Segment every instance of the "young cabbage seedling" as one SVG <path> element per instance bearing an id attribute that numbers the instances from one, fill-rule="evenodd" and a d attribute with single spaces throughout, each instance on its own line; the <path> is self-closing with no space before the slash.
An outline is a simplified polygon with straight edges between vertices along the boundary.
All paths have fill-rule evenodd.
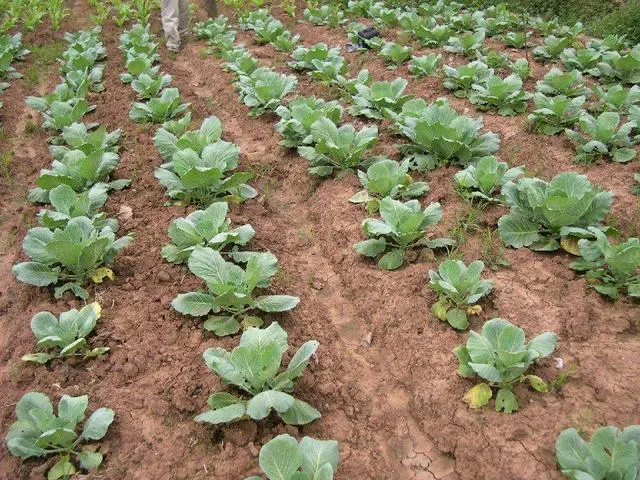
<path id="1" fill-rule="evenodd" d="M 454 352 L 459 362 L 458 373 L 463 377 L 470 378 L 478 376 L 485 381 L 473 387 L 465 394 L 464 401 L 474 408 L 479 408 L 487 404 L 493 395 L 493 389 L 498 389 L 495 401 L 495 410 L 507 413 L 517 411 L 519 407 L 513 388 L 517 383 L 526 382 L 535 390 L 541 392 L 548 392 L 548 386 L 540 377 L 526 373 L 537 360 L 547 357 L 555 350 L 557 339 L 554 333 L 546 332 L 536 337 L 530 343 L 525 343 L 525 332 L 504 319 L 495 318 L 484 323 L 481 334 L 471 331 L 466 344 L 456 348 Z"/>
<path id="2" fill-rule="evenodd" d="M 637 127 L 636 122 L 632 120 L 621 124 L 621 116 L 615 112 L 604 112 L 596 118 L 588 114 L 584 113 L 578 121 L 581 133 L 569 129 L 565 130 L 567 137 L 576 144 L 575 162 L 588 164 L 600 157 L 609 158 L 616 163 L 626 163 L 635 158 L 636 152 L 633 146 L 638 142 L 639 138 L 630 136 Z"/>
<path id="3" fill-rule="evenodd" d="M 255 235 L 255 231 L 249 223 L 233 229 L 229 228 L 232 222 L 227 218 L 228 206 L 227 202 L 215 202 L 204 210 L 196 210 L 187 216 L 172 221 L 168 230 L 168 235 L 174 243 L 165 245 L 162 249 L 161 254 L 168 261 L 174 263 L 184 263 L 189 258 L 196 246 L 208 246 L 219 252 L 233 256 L 233 252 L 237 250 L 237 246 L 245 246 Z M 233 251 L 224 251 L 231 247 Z"/>
<path id="4" fill-rule="evenodd" d="M 53 455 L 57 456 L 57 462 L 48 470 L 48 479 L 67 478 L 77 472 L 76 464 L 86 470 L 96 470 L 104 460 L 102 454 L 90 448 L 79 449 L 81 443 L 100 440 L 104 437 L 115 416 L 114 411 L 107 408 L 96 409 L 85 421 L 85 414 L 88 404 L 88 395 L 73 397 L 63 395 L 58 404 L 58 416 L 54 414 L 53 405 L 47 396 L 38 392 L 29 392 L 23 396 L 16 406 L 17 421 L 11 426 L 5 440 L 8 449 L 13 455 L 23 459 Z M 79 434 L 77 433 L 80 422 L 83 424 Z"/>
<path id="5" fill-rule="evenodd" d="M 323 117 L 315 121 L 311 126 L 312 146 L 298 146 L 298 152 L 301 156 L 309 161 L 311 165 L 308 169 L 309 173 L 323 177 L 329 176 L 336 170 L 353 170 L 358 167 L 365 166 L 370 162 L 363 158 L 365 151 L 378 140 L 378 126 L 363 127 L 359 132 L 350 124 L 343 125 L 338 128 L 332 120 Z"/>
<path id="6" fill-rule="evenodd" d="M 402 266 L 405 260 L 406 250 L 423 247 L 434 249 L 453 245 L 454 241 L 448 238 L 428 239 L 426 229 L 437 224 L 442 216 L 442 210 L 438 202 L 432 203 L 422 210 L 419 200 L 410 200 L 406 204 L 386 196 L 380 203 L 380 212 L 382 220 L 367 218 L 362 223 L 362 230 L 369 239 L 356 244 L 352 247 L 357 253 L 369 257 L 377 257 L 382 255 L 377 263 L 379 267 L 386 270 L 393 270 Z"/>
<path id="7" fill-rule="evenodd" d="M 442 56 L 439 54 L 426 54 L 428 55 L 416 56 L 411 56 L 411 62 L 408 68 L 410 73 L 417 77 L 433 76 L 437 74 L 442 61 Z"/>
<path id="8" fill-rule="evenodd" d="M 495 156 L 486 156 L 481 158 L 475 163 L 458 172 L 454 175 L 454 179 L 463 197 L 472 200 L 478 200 L 481 202 L 500 202 L 504 200 L 497 198 L 493 196 L 502 186 L 508 182 L 512 182 L 524 173 L 524 167 L 520 166 L 511 168 L 504 162 L 499 162 Z"/>
<path id="9" fill-rule="evenodd" d="M 406 199 L 417 198 L 428 192 L 430 186 L 425 182 L 414 182 L 408 172 L 410 163 L 406 161 L 401 164 L 393 160 L 383 158 L 378 160 L 369 167 L 366 172 L 358 170 L 358 177 L 365 188 L 354 195 L 349 201 L 358 204 L 365 204 L 368 212 L 372 214 L 379 210 L 380 200 L 386 197 Z"/>
<path id="10" fill-rule="evenodd" d="M 108 347 L 89 348 L 86 337 L 90 335 L 96 325 L 101 313 L 101 306 L 97 303 L 92 303 L 79 310 L 74 309 L 61 313 L 59 319 L 47 311 L 40 312 L 33 316 L 31 323 L 31 328 L 38 341 L 36 349 L 45 351 L 24 355 L 21 360 L 44 364 L 55 358 L 64 358 L 76 356 L 80 356 L 85 359 L 98 357 L 109 351 Z"/>
<path id="11" fill-rule="evenodd" d="M 311 127 L 315 122 L 321 118 L 327 118 L 338 126 L 342 118 L 343 108 L 337 101 L 327 101 L 313 97 L 298 97 L 294 99 L 285 106 L 279 106 L 276 110 L 276 114 L 280 117 L 280 121 L 276 125 L 276 130 L 283 136 L 280 145 L 290 148 L 296 148 L 303 145 L 309 145 L 313 143 L 313 139 Z"/>
<path id="12" fill-rule="evenodd" d="M 83 286 L 90 280 L 94 283 L 101 283 L 106 278 L 114 279 L 113 271 L 107 267 L 114 259 L 117 253 L 134 239 L 131 234 L 116 239 L 116 235 L 108 226 L 99 230 L 93 227 L 92 220 L 86 217 L 77 217 L 69 220 L 64 228 L 54 229 L 35 227 L 29 230 L 23 242 L 23 251 L 33 260 L 14 265 L 12 271 L 18 280 L 31 285 L 44 286 L 61 284 L 54 289 L 54 296 L 59 299 L 66 291 L 70 291 L 79 298 L 86 299 L 90 293 Z"/>
<path id="13" fill-rule="evenodd" d="M 620 297 L 620 293 L 626 290 L 628 295 L 636 298 L 640 297 L 640 240 L 636 238 L 630 238 L 624 242 L 617 244 L 611 244 L 605 233 L 595 228 L 589 228 L 596 240 L 582 239 L 578 241 L 578 247 L 581 258 L 569 264 L 570 268 L 580 272 L 586 272 L 585 277 L 590 286 L 600 293 L 615 300 Z"/>
<path id="14" fill-rule="evenodd" d="M 213 393 L 207 401 L 210 410 L 199 415 L 194 420 L 201 423 L 224 424 L 244 419 L 263 420 L 274 410 L 285 423 L 292 425 L 304 425 L 321 417 L 320 412 L 307 403 L 294 397 L 290 393 L 295 387 L 295 381 L 301 376 L 319 345 L 316 340 L 310 340 L 303 344 L 291 359 L 286 369 L 280 372 L 283 354 L 289 349 L 287 332 L 276 322 L 264 329 L 252 327 L 243 333 L 239 345 L 230 352 L 220 348 L 208 348 L 203 355 L 207 367 L 222 380 L 223 384 L 232 385 L 241 392 L 241 396 L 226 392 Z"/>
<path id="15" fill-rule="evenodd" d="M 338 442 L 334 440 L 319 440 L 306 436 L 298 443 L 295 438 L 287 434 L 281 434 L 272 439 L 261 448 L 259 456 L 260 469 L 269 480 L 332 480 L 337 469 L 340 459 Z M 251 476 L 244 480 L 262 480 L 262 476 Z"/>
<path id="16" fill-rule="evenodd" d="M 177 88 L 167 88 L 162 91 L 158 97 L 153 97 L 145 103 L 141 102 L 134 102 L 130 110 L 129 116 L 134 122 L 141 123 L 162 123 L 180 116 L 188 110 L 190 104 L 186 103 L 182 103 L 182 99 Z"/>
<path id="17" fill-rule="evenodd" d="M 408 84 L 407 80 L 403 78 L 397 78 L 391 82 L 385 81 L 379 81 L 375 82 L 370 85 L 355 85 L 357 93 L 353 95 L 351 100 L 353 104 L 349 109 L 350 114 L 356 116 L 363 116 L 369 118 L 381 120 L 390 116 L 390 112 L 396 113 L 400 111 L 403 104 L 414 97 L 407 95 L 402 95 Z"/>
<path id="18" fill-rule="evenodd" d="M 279 312 L 291 310 L 299 303 L 299 298 L 287 295 L 266 295 L 254 297 L 256 288 L 268 288 L 272 277 L 277 271 L 277 259 L 273 254 L 249 252 L 234 254 L 234 260 L 246 262 L 246 269 L 224 260 L 220 253 L 208 247 L 195 246 L 188 260 L 189 269 L 195 275 L 205 281 L 209 292 L 191 292 L 179 295 L 170 303 L 174 309 L 182 314 L 200 317 L 213 313 L 204 323 L 204 328 L 220 336 L 237 333 L 242 327 L 259 326 L 263 323 L 261 318 L 251 315 L 250 311 Z"/>
<path id="19" fill-rule="evenodd" d="M 562 132 L 566 129 L 574 126 L 585 112 L 582 107 L 586 100 L 584 96 L 571 98 L 564 95 L 560 95 L 549 97 L 541 93 L 537 92 L 533 96 L 536 109 L 527 117 L 532 127 L 537 132 L 546 135 L 555 135 Z"/>
<path id="20" fill-rule="evenodd" d="M 590 441 L 583 440 L 577 430 L 573 428 L 566 429 L 558 436 L 555 446 L 557 460 L 563 475 L 568 478 L 574 480 L 623 479 L 636 479 L 640 469 L 640 425 L 632 425 L 621 430 L 612 426 L 600 427 L 592 436 Z"/>
<path id="21" fill-rule="evenodd" d="M 429 270 L 429 286 L 439 295 L 438 300 L 432 307 L 432 313 L 442 321 L 446 321 L 454 328 L 458 330 L 464 330 L 469 326 L 468 315 L 479 315 L 482 311 L 482 307 L 476 303 L 492 291 L 493 285 L 491 280 L 484 280 L 480 278 L 485 264 L 478 260 L 473 262 L 467 267 L 462 261 L 449 259 L 442 262 L 437 271 Z"/>

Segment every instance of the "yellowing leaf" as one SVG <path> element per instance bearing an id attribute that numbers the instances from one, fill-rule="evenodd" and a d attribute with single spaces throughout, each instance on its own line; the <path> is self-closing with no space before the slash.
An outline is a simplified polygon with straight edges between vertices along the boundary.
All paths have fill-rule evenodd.
<path id="1" fill-rule="evenodd" d="M 446 321 L 447 316 L 447 312 L 449 308 L 448 302 L 444 299 L 435 303 L 432 307 L 432 312 L 439 320 Z"/>
<path id="2" fill-rule="evenodd" d="M 481 314 L 483 310 L 481 306 L 479 305 L 474 305 L 467 308 L 467 314 L 471 316 L 478 315 L 480 315 Z"/>
<path id="3" fill-rule="evenodd" d="M 97 268 L 91 276 L 91 280 L 95 283 L 102 283 L 105 278 L 108 278 L 113 281 L 115 277 L 113 271 L 110 269 L 105 267 Z"/>
<path id="4" fill-rule="evenodd" d="M 546 382 L 539 377 L 534 375 L 528 375 L 524 377 L 524 380 L 528 381 L 531 387 L 535 390 L 539 392 L 548 392 L 548 386 Z"/>
<path id="5" fill-rule="evenodd" d="M 485 383 L 481 383 L 469 389 L 463 398 L 464 402 L 468 403 L 471 408 L 480 408 L 488 403 L 492 396 L 492 391 L 489 385 Z"/>
<path id="6" fill-rule="evenodd" d="M 580 253 L 578 245 L 578 239 L 575 237 L 568 236 L 566 237 L 562 237 L 560 243 L 561 247 L 566 251 L 571 254 L 576 256 L 580 256 Z"/>

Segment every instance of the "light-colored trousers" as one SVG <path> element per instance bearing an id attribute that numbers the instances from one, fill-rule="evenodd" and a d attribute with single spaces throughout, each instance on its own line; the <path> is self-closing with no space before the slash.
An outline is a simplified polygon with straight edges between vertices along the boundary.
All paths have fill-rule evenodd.
<path id="1" fill-rule="evenodd" d="M 163 28 L 167 42 L 167 48 L 176 49 L 180 46 L 181 41 L 181 37 L 185 37 L 188 33 L 189 17 L 188 6 L 189 8 L 189 0 L 161 0 L 161 11 Z"/>

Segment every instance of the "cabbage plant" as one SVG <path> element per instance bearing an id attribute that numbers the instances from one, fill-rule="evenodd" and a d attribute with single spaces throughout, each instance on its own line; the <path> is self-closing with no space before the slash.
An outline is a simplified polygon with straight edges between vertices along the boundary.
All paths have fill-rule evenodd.
<path id="1" fill-rule="evenodd" d="M 405 161 L 401 163 L 384 158 L 376 161 L 365 171 L 358 170 L 358 176 L 364 189 L 352 196 L 349 201 L 356 204 L 365 204 L 369 213 L 374 213 L 379 210 L 380 200 L 386 197 L 397 199 L 406 199 L 417 198 L 428 192 L 430 186 L 425 182 L 414 182 L 409 173 L 409 162 Z"/>
<path id="2" fill-rule="evenodd" d="M 45 364 L 52 360 L 58 358 L 62 359 L 79 355 L 85 359 L 98 357 L 109 351 L 108 347 L 89 348 L 87 338 L 93 330 L 101 314 L 101 306 L 95 302 L 85 306 L 79 310 L 74 309 L 61 313 L 59 319 L 47 311 L 40 312 L 33 316 L 31 322 L 31 329 L 38 341 L 36 345 L 38 352 L 24 355 L 22 360 L 41 364 Z"/>
<path id="3" fill-rule="evenodd" d="M 503 43 L 507 46 L 512 48 L 521 49 L 525 47 L 530 36 L 531 36 L 531 32 L 514 31 L 510 31 L 505 34 L 501 39 Z"/>
<path id="4" fill-rule="evenodd" d="M 564 95 L 560 95 L 549 97 L 541 93 L 536 92 L 533 97 L 536 109 L 527 117 L 536 132 L 548 135 L 554 135 L 562 132 L 566 129 L 574 126 L 585 112 L 582 107 L 585 102 L 585 96 L 571 98 Z"/>
<path id="5" fill-rule="evenodd" d="M 390 68 L 394 68 L 407 62 L 412 56 L 413 50 L 411 46 L 402 45 L 394 42 L 385 42 L 380 51 L 380 56 L 383 58 Z"/>
<path id="6" fill-rule="evenodd" d="M 590 48 L 582 48 L 578 49 L 570 48 L 566 48 L 560 55 L 560 59 L 565 69 L 570 71 L 575 69 L 584 72 L 591 73 L 596 68 L 602 57 L 602 53 L 596 49 Z"/>
<path id="7" fill-rule="evenodd" d="M 301 46 L 296 48 L 291 55 L 292 61 L 288 64 L 295 70 L 306 70 L 315 79 L 323 81 L 330 81 L 345 73 L 346 69 L 345 59 L 340 54 L 340 48 L 329 48 L 326 43 L 319 43 L 309 48 Z"/>
<path id="8" fill-rule="evenodd" d="M 492 280 L 482 280 L 481 275 L 484 268 L 484 262 L 477 260 L 466 266 L 462 261 L 447 259 L 440 264 L 437 271 L 429 270 L 429 285 L 434 292 L 438 294 L 438 300 L 432 307 L 432 312 L 440 321 L 445 321 L 454 328 L 458 330 L 464 330 L 469 327 L 468 315 L 477 315 L 482 312 L 482 307 L 476 303 L 492 291 L 493 285 Z"/>
<path id="9" fill-rule="evenodd" d="M 62 132 L 65 127 L 69 127 L 73 124 L 82 122 L 83 117 L 95 109 L 95 106 L 89 104 L 85 99 L 79 98 L 73 98 L 67 101 L 53 101 L 46 110 L 41 111 L 43 119 L 42 127 L 57 132 Z M 49 138 L 49 142 L 58 142 L 57 137 Z M 87 124 L 87 128 L 95 128 L 96 124 Z"/>
<path id="10" fill-rule="evenodd" d="M 158 60 L 145 53 L 141 53 L 127 59 L 126 68 L 127 72 L 120 74 L 120 78 L 123 83 L 131 83 L 136 79 L 140 77 L 140 75 L 145 74 L 152 77 L 158 75 L 160 67 L 153 64 Z"/>
<path id="11" fill-rule="evenodd" d="M 136 93 L 139 100 L 148 100 L 161 95 L 162 90 L 169 86 L 172 79 L 171 75 L 166 74 L 150 75 L 146 73 L 141 73 L 136 79 L 131 82 L 131 87 Z"/>
<path id="12" fill-rule="evenodd" d="M 257 59 L 248 52 L 244 50 L 241 51 L 238 51 L 238 55 L 234 55 L 227 59 L 228 61 L 222 65 L 223 69 L 234 73 L 236 77 L 243 76 L 250 76 L 259 66 Z"/>
<path id="13" fill-rule="evenodd" d="M 446 100 L 440 99 L 427 106 L 423 99 L 415 99 L 404 103 L 402 112 L 396 116 L 396 126 L 400 133 L 409 139 L 411 143 L 397 146 L 411 161 L 412 168 L 419 170 L 431 170 L 442 164 L 455 164 L 464 166 L 481 157 L 495 153 L 498 149 L 500 144 L 499 137 L 492 132 L 480 133 L 484 123 L 481 118 L 474 119 L 464 115 L 459 115 L 455 110 L 451 108 Z"/>
<path id="14" fill-rule="evenodd" d="M 257 196 L 257 191 L 245 183 L 254 178 L 250 172 L 232 172 L 238 165 L 238 149 L 235 144 L 221 140 L 209 143 L 210 138 L 216 138 L 220 134 L 207 132 L 200 142 L 197 138 L 191 143 L 188 139 L 184 148 L 180 148 L 171 154 L 171 149 L 168 143 L 163 145 L 164 155 L 170 155 L 170 161 L 155 169 L 154 174 L 160 183 L 167 188 L 167 195 L 175 202 L 183 204 L 193 204 L 208 205 L 215 201 L 221 200 L 230 201 L 242 201 Z M 211 135 L 208 140 L 205 135 Z M 206 142 L 204 147 L 202 142 Z"/>
<path id="15" fill-rule="evenodd" d="M 414 29 L 413 34 L 423 47 L 432 48 L 440 47 L 446 44 L 454 34 L 453 30 L 450 25 L 446 24 L 436 25 L 432 28 L 426 25 L 420 25 Z"/>
<path id="16" fill-rule="evenodd" d="M 304 19 L 314 24 L 314 25 L 336 27 L 345 22 L 344 13 L 338 4 L 326 4 L 324 5 L 319 5 L 316 7 L 310 6 L 303 11 L 303 15 Z"/>
<path id="17" fill-rule="evenodd" d="M 520 58 L 510 64 L 510 70 L 517 75 L 523 80 L 527 79 L 531 76 L 531 72 L 529 62 L 524 58 Z"/>
<path id="18" fill-rule="evenodd" d="M 563 475 L 568 478 L 576 480 L 632 479 L 637 478 L 640 467 L 640 425 L 632 425 L 621 430 L 612 426 L 602 427 L 595 431 L 589 441 L 583 440 L 576 429 L 570 428 L 561 432 L 556 441 L 555 448 L 557 460 Z"/>
<path id="19" fill-rule="evenodd" d="M 64 127 L 57 143 L 49 146 L 49 151 L 55 160 L 59 160 L 63 158 L 66 153 L 72 150 L 77 150 L 81 151 L 87 155 L 96 151 L 101 151 L 116 154 L 119 149 L 118 143 L 121 137 L 122 130 L 118 129 L 108 133 L 104 125 L 94 129 L 89 129 L 85 123 L 74 123 L 67 127 Z"/>
<path id="20" fill-rule="evenodd" d="M 326 101 L 313 96 L 311 97 L 297 97 L 286 105 L 282 105 L 277 108 L 275 113 L 280 117 L 280 121 L 276 125 L 276 129 L 283 137 L 279 144 L 289 148 L 296 148 L 302 145 L 309 145 L 313 143 L 313 137 L 311 133 L 311 127 L 319 118 L 326 118 L 337 125 L 341 122 L 343 110 L 341 105 L 336 101 Z"/>
<path id="21" fill-rule="evenodd" d="M 491 68 L 495 69 L 499 69 L 508 67 L 511 63 L 509 56 L 506 53 L 495 50 L 488 50 L 485 55 L 479 51 L 476 54 L 477 59 L 483 62 Z"/>
<path id="22" fill-rule="evenodd" d="M 348 109 L 349 114 L 356 116 L 362 116 L 374 119 L 381 119 L 389 117 L 389 111 L 394 112 L 399 112 L 405 102 L 412 98 L 412 96 L 403 94 L 408 84 L 406 79 L 399 77 L 392 81 L 376 81 L 369 85 L 356 85 L 356 94 L 351 98 L 352 106 Z"/>
<path id="23" fill-rule="evenodd" d="M 631 85 L 640 83 L 640 45 L 637 45 L 627 53 L 620 53 L 616 51 L 609 51 L 603 54 L 603 58 L 597 67 L 597 72 L 593 72 L 594 75 L 600 78 L 602 82 L 627 84 Z"/>
<path id="24" fill-rule="evenodd" d="M 548 392 L 548 385 L 540 377 L 527 373 L 537 360 L 548 357 L 555 350 L 557 338 L 554 333 L 546 332 L 534 338 L 526 344 L 524 330 L 515 326 L 508 321 L 500 318 L 494 318 L 483 325 L 481 334 L 471 331 L 465 345 L 458 346 L 454 351 L 459 363 L 458 373 L 463 377 L 470 378 L 478 376 L 484 381 L 470 389 L 465 395 L 464 400 L 473 408 L 479 408 L 487 404 L 493 395 L 493 389 L 497 389 L 495 400 L 495 410 L 499 412 L 512 413 L 520 408 L 513 390 L 518 383 L 527 382 L 535 391 Z"/>
<path id="25" fill-rule="evenodd" d="M 442 58 L 441 54 L 426 54 L 428 55 L 417 56 L 413 55 L 408 68 L 410 73 L 418 77 L 433 76 L 437 74 L 441 64 Z"/>
<path id="26" fill-rule="evenodd" d="M 47 396 L 39 392 L 28 392 L 16 403 L 16 413 L 17 421 L 11 425 L 5 439 L 8 450 L 15 456 L 24 459 L 54 455 L 57 461 L 48 470 L 48 478 L 53 479 L 67 478 L 77 472 L 77 465 L 84 470 L 96 470 L 102 462 L 104 455 L 90 447 L 79 447 L 85 443 L 100 440 L 105 436 L 115 417 L 114 411 L 107 408 L 98 408 L 86 419 L 86 411 L 89 399 L 87 395 L 75 397 L 63 395 L 58 404 L 58 416 L 54 412 L 53 405 Z"/>
<path id="27" fill-rule="evenodd" d="M 152 98 L 146 102 L 134 102 L 129 112 L 129 116 L 134 122 L 141 123 L 161 123 L 175 118 L 181 115 L 187 111 L 190 105 L 189 103 L 183 103 L 178 88 L 166 88 L 161 92 L 160 96 Z"/>
<path id="28" fill-rule="evenodd" d="M 552 68 L 543 78 L 543 80 L 537 82 L 536 89 L 538 92 L 548 96 L 563 95 L 570 97 L 586 96 L 587 98 L 591 96 L 591 91 L 584 83 L 582 75 L 577 69 L 566 73 L 556 68 Z"/>
<path id="29" fill-rule="evenodd" d="M 533 55 L 536 60 L 546 62 L 552 61 L 558 59 L 564 50 L 569 47 L 571 39 L 568 37 L 557 37 L 554 35 L 550 35 L 545 37 L 542 44 L 534 48 L 532 52 Z"/>
<path id="30" fill-rule="evenodd" d="M 229 352 L 221 348 L 208 348 L 203 355 L 205 364 L 224 384 L 232 386 L 241 394 L 237 395 L 229 392 L 218 392 L 211 395 L 207 402 L 210 409 L 194 418 L 196 422 L 218 425 L 245 419 L 262 420 L 274 410 L 282 421 L 290 425 L 305 425 L 321 417 L 320 412 L 307 403 L 291 395 L 297 380 L 303 373 L 320 344 L 315 340 L 310 340 L 304 343 L 292 357 L 286 369 L 280 371 L 284 353 L 289 349 L 287 332 L 275 322 L 263 330 L 252 326 L 242 334 L 239 345 Z M 288 457 L 289 462 L 296 457 Z M 321 459 L 316 457 L 316 462 Z"/>
<path id="31" fill-rule="evenodd" d="M 476 84 L 493 75 L 493 69 L 489 68 L 486 64 L 479 60 L 476 60 L 455 68 L 448 65 L 443 65 L 443 70 L 445 75 L 444 86 L 446 89 L 451 90 L 456 97 L 466 97 L 472 89 L 472 85 Z"/>
<path id="32" fill-rule="evenodd" d="M 226 255 L 228 248 L 238 249 L 237 247 L 246 245 L 255 235 L 255 231 L 251 225 L 247 224 L 231 229 L 231 222 L 227 217 L 229 205 L 225 202 L 214 202 L 204 210 L 195 210 L 187 216 L 178 218 L 172 221 L 168 230 L 168 234 L 173 243 L 165 245 L 161 251 L 163 258 L 172 263 L 183 263 L 187 261 L 194 249 L 198 246 L 206 246 Z"/>
<path id="33" fill-rule="evenodd" d="M 453 245 L 453 240 L 445 238 L 429 239 L 427 235 L 427 229 L 437 224 L 442 216 L 442 210 L 439 202 L 431 203 L 423 211 L 418 200 L 411 200 L 405 203 L 385 196 L 380 203 L 379 208 L 381 220 L 369 218 L 362 221 L 362 229 L 368 239 L 354 245 L 353 249 L 360 254 L 371 258 L 380 257 L 377 264 L 381 268 L 387 270 L 395 270 L 404 264 L 407 250 L 424 247 L 433 249 Z"/>
<path id="34" fill-rule="evenodd" d="M 604 232 L 594 228 L 589 229 L 595 238 L 594 240 L 582 239 L 578 241 L 578 247 L 581 258 L 571 263 L 570 268 L 580 272 L 585 272 L 585 277 L 589 285 L 600 293 L 615 300 L 620 297 L 620 293 L 626 290 L 627 294 L 632 297 L 640 297 L 640 240 L 636 238 L 630 238 L 624 242 L 612 244 Z"/>
<path id="35" fill-rule="evenodd" d="M 554 177 L 549 183 L 537 178 L 522 178 L 515 182 L 507 182 L 502 190 L 511 209 L 510 213 L 498 219 L 498 229 L 500 237 L 507 245 L 515 248 L 528 247 L 533 250 L 544 251 L 554 251 L 561 247 L 571 250 L 568 237 L 587 238 L 593 236 L 588 227 L 601 227 L 601 223 L 609 212 L 613 199 L 613 193 L 594 187 L 585 176 L 570 172 L 564 172 Z"/>
<path id="36" fill-rule="evenodd" d="M 52 209 L 43 209 L 38 212 L 42 225 L 48 228 L 64 228 L 70 219 L 81 216 L 90 218 L 95 229 L 101 229 L 106 226 L 115 232 L 118 228 L 118 223 L 115 219 L 107 218 L 106 213 L 98 211 L 104 205 L 108 197 L 108 184 L 98 183 L 82 193 L 76 193 L 70 185 L 63 184 L 56 186 L 49 191 L 48 199 L 51 204 Z"/>
<path id="37" fill-rule="evenodd" d="M 181 128 L 181 123 L 175 124 L 164 123 L 162 127 L 157 130 L 153 140 L 156 148 L 161 157 L 166 160 L 171 160 L 176 153 L 183 150 L 190 149 L 201 155 L 206 147 L 220 141 L 222 133 L 222 125 L 219 119 L 214 115 L 203 120 L 200 128 L 196 130 L 186 131 Z M 226 151 L 228 155 L 237 158 L 237 146 L 228 142 L 222 142 L 220 145 L 222 150 Z M 186 125 L 190 124 L 191 116 L 189 112 L 184 118 Z"/>
<path id="38" fill-rule="evenodd" d="M 96 150 L 87 154 L 80 150 L 69 150 L 58 160 L 53 160 L 51 169 L 42 169 L 36 181 L 37 186 L 29 191 L 28 198 L 31 202 L 50 203 L 50 191 L 60 185 L 69 185 L 75 192 L 82 193 L 95 185 L 104 183 L 108 190 L 119 190 L 130 185 L 131 180 L 121 179 L 108 182 L 110 175 L 119 164 L 120 158 L 116 153 Z"/>
<path id="39" fill-rule="evenodd" d="M 524 167 L 520 166 L 511 168 L 504 162 L 499 162 L 495 156 L 486 156 L 479 159 L 474 163 L 461 170 L 454 175 L 454 180 L 460 191 L 465 198 L 472 199 L 476 199 L 486 202 L 496 202 L 502 201 L 493 197 L 505 183 L 511 182 L 524 173 Z"/>
<path id="40" fill-rule="evenodd" d="M 523 90 L 523 84 L 522 79 L 518 76 L 513 74 L 503 79 L 496 75 L 487 77 L 481 81 L 481 83 L 472 85 L 472 90 L 469 94 L 469 100 L 480 110 L 496 110 L 499 115 L 506 116 L 512 116 L 526 111 L 527 107 L 527 101 L 531 96 Z"/>
<path id="41" fill-rule="evenodd" d="M 255 70 L 249 75 L 240 76 L 236 84 L 239 94 L 240 100 L 251 109 L 251 116 L 260 116 L 268 111 L 274 111 L 281 103 L 285 96 L 295 91 L 297 84 L 296 76 L 280 74 L 267 68 L 261 67 Z"/>
<path id="42" fill-rule="evenodd" d="M 117 253 L 134 239 L 131 234 L 118 238 L 108 225 L 99 230 L 94 227 L 91 219 L 86 217 L 76 217 L 69 220 L 63 228 L 50 229 L 43 227 L 34 227 L 29 230 L 23 241 L 23 251 L 32 261 L 15 264 L 12 269 L 17 280 L 31 285 L 40 286 L 56 285 L 54 292 L 55 298 L 61 298 L 65 292 L 70 291 L 76 296 L 84 300 L 90 295 L 84 287 L 90 279 L 94 283 L 101 283 L 106 278 L 114 279 L 113 271 L 108 267 L 113 261 Z"/>
<path id="43" fill-rule="evenodd" d="M 294 437 L 287 434 L 281 434 L 272 439 L 261 448 L 259 456 L 259 463 L 261 471 L 270 480 L 288 480 L 305 479 L 332 480 L 339 464 L 340 459 L 338 442 L 334 440 L 319 440 L 306 436 L 298 443 Z M 261 480 L 263 476 L 251 476 L 244 480 Z"/>
<path id="44" fill-rule="evenodd" d="M 597 112 L 608 111 L 614 111 L 623 114 L 627 114 L 631 106 L 636 105 L 640 105 L 640 86 L 637 85 L 627 88 L 619 84 L 614 84 L 604 88 L 598 84 L 593 87 L 593 91 L 598 100 L 590 106 L 590 110 Z"/>
<path id="45" fill-rule="evenodd" d="M 299 298 L 287 295 L 256 295 L 255 290 L 268 288 L 272 277 L 277 273 L 278 266 L 276 257 L 270 253 L 255 253 L 251 252 L 235 256 L 236 259 L 246 261 L 246 269 L 225 260 L 219 252 L 210 247 L 196 246 L 187 261 L 191 272 L 206 283 L 207 291 L 190 292 L 177 295 L 171 303 L 172 307 L 180 313 L 196 317 L 208 316 L 203 326 L 207 330 L 221 336 L 237 333 L 242 328 L 262 325 L 262 319 L 251 314 L 252 311 L 269 312 L 283 312 L 293 309 L 299 302 Z"/>
<path id="46" fill-rule="evenodd" d="M 578 122 L 581 133 L 569 129 L 565 130 L 567 137 L 576 144 L 576 153 L 575 162 L 590 163 L 600 157 L 610 158 L 613 162 L 624 163 L 629 162 L 637 155 L 633 145 L 638 142 L 630 136 L 632 131 L 637 127 L 635 120 L 621 124 L 621 119 L 619 114 L 615 112 L 604 112 L 596 118 L 586 113 L 581 116 Z"/>
<path id="47" fill-rule="evenodd" d="M 444 46 L 444 50 L 450 52 L 460 54 L 466 56 L 474 56 L 476 52 L 482 49 L 485 38 L 485 33 L 482 29 L 475 32 L 468 32 L 458 36 L 453 36 L 449 38 L 446 45 Z"/>
<path id="48" fill-rule="evenodd" d="M 337 127 L 334 122 L 327 118 L 320 118 L 311 125 L 311 134 L 313 142 L 312 146 L 298 146 L 298 153 L 304 158 L 310 162 L 309 173 L 323 177 L 329 176 L 336 170 L 352 170 L 368 163 L 364 156 L 366 150 L 372 146 L 378 139 L 378 131 L 377 126 L 363 127 L 359 132 L 350 124 Z"/>

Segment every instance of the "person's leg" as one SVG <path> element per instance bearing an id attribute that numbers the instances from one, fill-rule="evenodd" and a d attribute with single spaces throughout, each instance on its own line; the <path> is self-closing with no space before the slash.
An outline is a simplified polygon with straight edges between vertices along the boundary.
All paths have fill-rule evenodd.
<path id="1" fill-rule="evenodd" d="M 177 50 L 180 46 L 179 23 L 180 14 L 179 9 L 179 0 L 161 0 L 161 9 L 163 29 L 165 34 L 167 47 L 170 50 Z"/>
<path id="2" fill-rule="evenodd" d="M 186 38 L 189 33 L 189 0 L 178 0 L 179 4 L 179 24 L 178 28 L 179 34 L 181 38 Z"/>

